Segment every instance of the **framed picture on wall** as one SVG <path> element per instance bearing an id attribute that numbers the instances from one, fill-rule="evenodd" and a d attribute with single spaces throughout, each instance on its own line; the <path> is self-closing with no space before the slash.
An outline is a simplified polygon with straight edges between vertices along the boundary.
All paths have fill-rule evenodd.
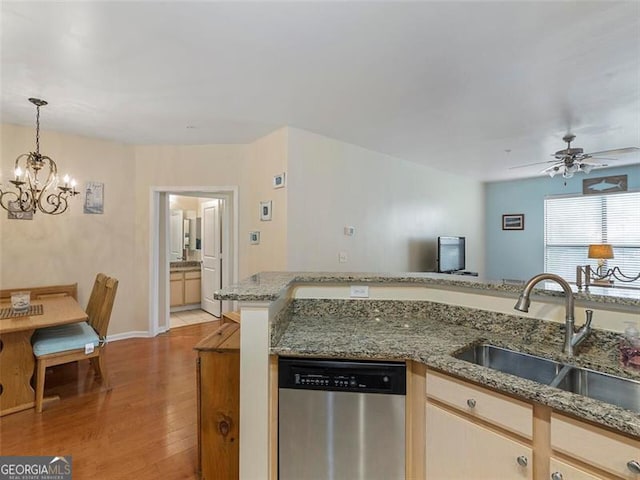
<path id="1" fill-rule="evenodd" d="M 85 199 L 83 211 L 86 214 L 104 214 L 104 184 L 101 182 L 87 182 L 85 188 Z"/>
<path id="2" fill-rule="evenodd" d="M 264 202 L 260 202 L 260 220 L 263 221 L 270 221 L 272 218 L 272 201 L 262 201 Z"/>
<path id="3" fill-rule="evenodd" d="M 628 187 L 627 179 L 627 175 L 619 175 L 613 176 L 592 178 L 583 180 L 583 195 L 594 194 L 600 194 L 612 192 L 626 192 Z"/>
<path id="4" fill-rule="evenodd" d="M 524 214 L 502 214 L 502 230 L 524 230 Z"/>

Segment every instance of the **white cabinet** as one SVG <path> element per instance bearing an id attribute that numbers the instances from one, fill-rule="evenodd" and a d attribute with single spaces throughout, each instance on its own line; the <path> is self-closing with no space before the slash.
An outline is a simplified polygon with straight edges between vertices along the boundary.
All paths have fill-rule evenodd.
<path id="1" fill-rule="evenodd" d="M 427 480 L 469 480 L 508 480 L 533 479 L 533 449 L 528 439 L 532 439 L 532 407 L 528 404 L 429 370 L 426 375 L 426 388 L 427 398 L 426 409 L 425 476 Z"/>

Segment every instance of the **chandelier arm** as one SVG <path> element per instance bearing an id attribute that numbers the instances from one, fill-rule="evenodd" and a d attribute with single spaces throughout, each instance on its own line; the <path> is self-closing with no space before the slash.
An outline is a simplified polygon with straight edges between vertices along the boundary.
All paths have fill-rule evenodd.
<path id="1" fill-rule="evenodd" d="M 46 196 L 46 202 L 43 206 L 43 197 L 42 195 L 37 203 L 38 209 L 42 212 L 47 214 L 56 215 L 63 213 L 67 210 L 68 207 L 67 196 L 64 191 L 61 191 L 57 193 L 51 193 Z"/>
<path id="2" fill-rule="evenodd" d="M 22 191 L 21 188 L 18 192 L 14 191 L 2 191 L 0 188 L 0 204 L 5 210 L 10 211 L 9 204 L 16 205 L 17 202 L 19 206 L 19 202 Z"/>
<path id="3" fill-rule="evenodd" d="M 40 156 L 40 160 L 43 165 L 46 164 L 49 170 L 47 178 L 43 186 L 42 185 L 42 190 L 46 190 L 48 188 L 56 181 L 57 177 L 57 166 L 55 162 L 50 157 L 46 156 Z"/>

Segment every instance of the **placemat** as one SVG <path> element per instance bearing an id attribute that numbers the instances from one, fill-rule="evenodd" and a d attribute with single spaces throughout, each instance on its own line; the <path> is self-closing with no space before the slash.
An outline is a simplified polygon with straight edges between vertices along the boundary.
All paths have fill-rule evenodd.
<path id="1" fill-rule="evenodd" d="M 39 315 L 43 314 L 43 304 L 32 304 L 27 311 L 21 312 L 16 312 L 10 307 L 0 309 L 0 319 L 12 318 Z"/>

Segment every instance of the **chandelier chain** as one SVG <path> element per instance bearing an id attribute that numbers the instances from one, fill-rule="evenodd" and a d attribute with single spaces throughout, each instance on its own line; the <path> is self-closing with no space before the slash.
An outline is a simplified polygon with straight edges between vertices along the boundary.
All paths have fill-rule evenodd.
<path id="1" fill-rule="evenodd" d="M 40 154 L 39 153 L 39 129 L 40 109 L 40 105 L 37 105 L 36 122 L 36 153 Z"/>

